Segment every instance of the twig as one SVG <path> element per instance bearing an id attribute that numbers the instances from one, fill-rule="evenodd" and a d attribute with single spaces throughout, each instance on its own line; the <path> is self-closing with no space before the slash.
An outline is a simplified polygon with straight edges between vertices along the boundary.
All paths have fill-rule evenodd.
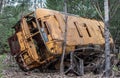
<path id="1" fill-rule="evenodd" d="M 101 19 L 104 20 L 101 12 L 100 8 L 98 9 L 94 2 L 90 0 L 97 12 Z"/>
<path id="2" fill-rule="evenodd" d="M 120 5 L 120 4 L 118 4 L 113 12 L 110 12 L 114 14 L 111 14 L 111 18 L 114 16 L 118 9 Z"/>

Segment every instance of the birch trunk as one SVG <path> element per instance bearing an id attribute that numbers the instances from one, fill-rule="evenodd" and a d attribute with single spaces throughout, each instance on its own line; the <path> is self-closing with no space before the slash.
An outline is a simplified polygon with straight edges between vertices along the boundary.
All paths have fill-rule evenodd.
<path id="1" fill-rule="evenodd" d="M 109 40 L 110 35 L 108 27 L 109 27 L 109 11 L 108 0 L 104 0 L 104 9 L 105 15 L 104 20 L 105 30 L 104 28 L 105 41 L 105 75 L 106 77 L 110 77 L 110 38 Z"/>

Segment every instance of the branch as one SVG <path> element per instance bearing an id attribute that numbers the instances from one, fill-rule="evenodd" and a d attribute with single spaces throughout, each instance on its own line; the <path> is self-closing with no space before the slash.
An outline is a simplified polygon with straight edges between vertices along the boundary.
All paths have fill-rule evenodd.
<path id="1" fill-rule="evenodd" d="M 112 18 L 115 14 L 120 6 L 120 4 L 118 4 L 113 11 L 112 13 L 111 11 L 111 17 L 109 18 Z"/>
<path id="2" fill-rule="evenodd" d="M 97 1 L 97 6 L 98 10 L 100 13 L 103 18 L 102 12 L 99 6 L 99 3 Z"/>
<path id="3" fill-rule="evenodd" d="M 111 6 L 110 5 L 110 9 L 112 12 L 112 8 L 114 7 L 114 5 L 118 3 L 117 0 L 116 1 L 116 3 L 114 0 L 114 4 L 113 2 Z"/>
<path id="4" fill-rule="evenodd" d="M 101 19 L 104 20 L 103 15 L 102 17 L 102 13 L 99 7 L 99 9 L 98 9 L 95 4 L 92 0 L 90 0 L 97 12 Z M 98 4 L 98 6 L 99 6 L 99 5 Z"/>

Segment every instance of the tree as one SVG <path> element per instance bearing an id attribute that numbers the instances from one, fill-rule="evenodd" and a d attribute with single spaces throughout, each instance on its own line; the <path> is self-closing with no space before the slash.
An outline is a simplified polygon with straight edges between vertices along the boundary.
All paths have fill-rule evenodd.
<path id="1" fill-rule="evenodd" d="M 11 36 L 14 31 L 12 28 L 15 24 L 21 17 L 21 14 L 22 16 L 24 12 L 24 14 L 28 13 L 29 10 L 28 9 L 29 4 L 28 2 L 27 4 L 28 0 L 24 1 L 25 0 L 20 0 L 22 1 L 17 4 L 19 5 L 13 6 L 15 5 L 10 5 L 6 4 L 2 9 L 2 13 L 0 15 L 0 45 L 1 49 L 0 47 L 0 53 L 6 52 L 10 51 L 9 48 L 7 39 Z M 9 4 L 11 4 L 10 1 Z"/>
<path id="2" fill-rule="evenodd" d="M 0 11 L 1 13 L 3 2 L 3 0 L 0 0 Z"/>
<path id="3" fill-rule="evenodd" d="M 66 45 L 67 35 L 67 4 L 68 0 L 64 0 L 64 6 L 65 18 L 65 25 L 64 36 L 63 49 L 62 53 L 63 52 L 62 54 L 60 67 L 60 71 L 62 76 L 64 75 L 64 63 L 63 65 L 64 61 L 65 53 L 66 49 Z"/>
<path id="4" fill-rule="evenodd" d="M 63 5 L 64 7 L 63 0 L 46 0 L 46 7 L 49 9 L 58 10 L 59 11 L 63 11 Z"/>
<path id="5" fill-rule="evenodd" d="M 110 35 L 108 27 L 109 27 L 109 9 L 108 0 L 104 0 L 104 12 L 105 12 L 104 16 L 105 16 L 104 20 L 105 30 L 104 28 L 105 42 L 105 76 L 108 77 L 110 76 L 110 68 L 111 70 L 110 65 Z"/>
<path id="6" fill-rule="evenodd" d="M 92 5 L 91 6 L 90 0 L 83 0 L 85 1 L 81 0 L 68 0 L 67 9 L 68 9 L 68 13 L 79 15 L 83 17 L 94 18 L 97 16 L 98 16 L 97 13 Z M 60 11 L 63 11 L 63 2 L 64 4 L 63 0 L 46 0 L 46 8 Z"/>

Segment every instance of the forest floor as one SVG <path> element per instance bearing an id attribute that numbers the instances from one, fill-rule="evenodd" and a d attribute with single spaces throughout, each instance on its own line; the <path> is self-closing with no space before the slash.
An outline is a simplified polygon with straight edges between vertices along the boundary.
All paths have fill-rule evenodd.
<path id="1" fill-rule="evenodd" d="M 24 72 L 20 69 L 19 68 L 16 63 L 12 60 L 11 61 L 11 57 L 9 55 L 3 54 L 5 55 L 0 55 L 0 78 L 63 78 L 61 77 L 66 78 L 103 78 L 102 75 L 104 74 L 94 75 L 92 74 L 94 73 L 90 73 L 83 75 L 85 76 L 68 76 L 64 75 L 66 76 L 61 76 L 59 72 L 53 73 L 42 73 L 37 70 L 32 71 L 28 72 Z M 117 77 L 111 76 L 111 78 L 120 78 L 120 77 Z"/>

